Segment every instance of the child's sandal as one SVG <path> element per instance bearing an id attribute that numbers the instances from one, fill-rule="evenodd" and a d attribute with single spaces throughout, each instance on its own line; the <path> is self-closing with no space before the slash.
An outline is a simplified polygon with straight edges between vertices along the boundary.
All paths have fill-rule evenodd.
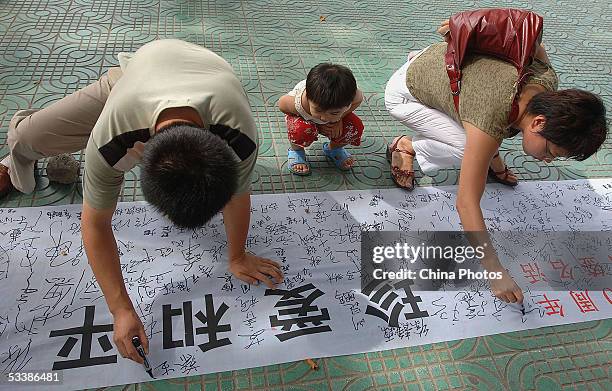
<path id="1" fill-rule="evenodd" d="M 296 150 L 288 149 L 288 166 L 289 172 L 295 175 L 302 176 L 306 176 L 311 174 L 311 168 L 310 164 L 306 159 L 306 155 L 304 149 Z M 307 165 L 307 171 L 297 171 L 294 167 L 299 164 Z"/>
<path id="2" fill-rule="evenodd" d="M 344 166 L 345 161 L 353 156 L 346 151 L 345 147 L 340 147 L 332 149 L 329 148 L 329 143 L 323 143 L 323 151 L 326 157 L 333 162 L 336 167 L 342 171 L 348 171 L 352 169 L 352 166 L 348 167 Z"/>

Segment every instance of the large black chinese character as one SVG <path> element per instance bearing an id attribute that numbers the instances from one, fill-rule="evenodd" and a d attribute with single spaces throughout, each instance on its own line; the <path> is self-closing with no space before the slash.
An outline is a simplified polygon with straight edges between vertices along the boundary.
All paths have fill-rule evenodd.
<path id="1" fill-rule="evenodd" d="M 78 359 L 54 362 L 52 369 L 57 370 L 69 369 L 83 367 L 115 363 L 117 362 L 117 356 L 113 355 L 96 357 L 90 357 L 91 353 L 93 334 L 98 333 L 105 333 L 113 331 L 113 324 L 93 325 L 94 320 L 95 306 L 85 306 L 85 318 L 83 326 L 79 327 L 50 331 L 50 337 L 54 337 L 81 334 L 82 336 L 80 356 Z M 67 358 L 79 339 L 70 336 L 57 355 L 61 357 Z M 105 353 L 113 348 L 107 335 L 105 334 L 98 338 L 98 342 Z"/>
<path id="2" fill-rule="evenodd" d="M 286 332 L 275 336 L 282 342 L 303 335 L 333 331 L 329 325 L 322 325 L 324 321 L 330 320 L 329 314 L 327 308 L 321 308 L 320 314 L 308 316 L 308 313 L 319 311 L 318 306 L 312 306 L 313 301 L 324 294 L 311 283 L 289 290 L 277 289 L 267 289 L 264 296 L 270 296 L 275 295 L 282 296 L 274 307 L 281 307 L 298 306 L 291 308 L 278 310 L 278 315 L 269 316 L 271 327 L 282 326 L 281 330 Z M 297 314 L 298 318 L 293 318 L 279 319 L 278 316 L 289 316 Z M 309 290 L 314 290 L 304 298 L 302 293 Z M 290 331 L 295 324 L 299 329 Z M 311 323 L 315 326 L 308 326 L 307 323 Z"/>
<path id="3" fill-rule="evenodd" d="M 194 345 L 194 334 L 192 310 L 192 301 L 183 302 L 183 307 L 174 309 L 169 305 L 162 305 L 163 319 L 163 349 L 169 349 Z M 205 315 L 199 310 L 194 316 L 205 326 L 195 328 L 195 335 L 208 334 L 208 342 L 197 345 L 204 352 L 216 348 L 231 344 L 229 338 L 217 339 L 217 333 L 231 331 L 231 325 L 227 324 L 218 324 L 229 307 L 223 302 L 215 313 L 213 299 L 211 294 L 205 295 Z M 172 317 L 183 315 L 185 338 L 184 340 L 173 340 L 172 323 Z"/>
<path id="4" fill-rule="evenodd" d="M 413 281 L 406 279 L 392 284 L 384 281 L 381 287 L 377 286 L 381 284 L 381 280 L 372 280 L 361 292 L 368 296 L 370 301 L 378 305 L 379 309 L 368 304 L 366 310 L 366 314 L 375 316 L 387 322 L 390 327 L 399 327 L 399 316 L 407 304 L 410 304 L 412 312 L 406 312 L 404 316 L 406 320 L 418 318 L 429 317 L 428 311 L 419 310 L 418 303 L 422 301 L 421 296 L 415 296 L 411 290 L 410 285 L 412 285 Z M 402 288 L 406 297 L 402 298 L 393 290 L 398 290 Z"/>

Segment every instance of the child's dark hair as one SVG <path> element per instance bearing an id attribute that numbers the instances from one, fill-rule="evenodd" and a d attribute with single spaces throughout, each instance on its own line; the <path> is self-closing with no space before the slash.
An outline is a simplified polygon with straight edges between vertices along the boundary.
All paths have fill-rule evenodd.
<path id="1" fill-rule="evenodd" d="M 312 68 L 307 76 L 306 83 L 306 92 L 308 99 L 314 102 L 320 109 L 325 110 L 343 108 L 349 106 L 354 99 L 357 89 L 356 81 L 350 69 L 344 66 L 328 63 L 321 63 Z"/>
<path id="2" fill-rule="evenodd" d="M 534 115 L 543 115 L 547 118 L 544 127 L 539 134 L 552 143 L 569 151 L 569 157 L 582 161 L 594 154 L 605 141 L 607 136 L 606 109 L 600 97 L 587 91 L 575 89 L 569 89 L 552 92 L 543 92 L 536 95 L 531 99 L 526 108 L 527 113 Z"/>
<path id="3" fill-rule="evenodd" d="M 220 211 L 228 202 L 237 189 L 237 163 L 231 150 L 225 141 L 207 130 L 182 122 L 162 129 L 147 143 L 142 160 L 141 179 L 141 187 L 145 198 L 158 211 L 169 218 L 175 225 L 185 228 L 194 228 L 202 226 Z"/>

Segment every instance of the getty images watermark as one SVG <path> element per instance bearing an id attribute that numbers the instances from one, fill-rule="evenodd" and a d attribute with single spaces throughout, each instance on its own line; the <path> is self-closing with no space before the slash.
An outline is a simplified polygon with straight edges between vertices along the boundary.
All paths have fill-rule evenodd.
<path id="1" fill-rule="evenodd" d="M 556 290 L 563 291 L 580 289 L 596 290 L 609 289 L 612 285 L 612 258 L 609 254 L 612 247 L 612 236 L 609 231 L 588 231 L 548 232 L 540 231 L 518 232 L 514 231 L 492 232 L 423 231 L 413 232 L 380 231 L 361 231 L 361 278 L 362 288 L 376 280 L 397 281 L 410 280 L 413 290 L 429 291 L 434 290 L 460 291 L 471 287 L 476 289 L 501 278 L 504 269 L 520 286 L 543 291 Z M 495 266 L 487 271 L 489 265 Z"/>
<path id="2" fill-rule="evenodd" d="M 490 253 L 491 244 L 487 241 L 469 240 L 464 232 L 430 231 L 421 232 L 371 231 L 362 231 L 362 259 L 361 282 L 363 287 L 375 280 L 391 281 L 411 280 L 414 285 L 413 289 L 428 290 L 438 290 L 443 286 L 458 289 L 474 281 L 497 280 L 503 277 L 501 271 L 489 271 L 482 267 L 481 263 Z"/>
<path id="3" fill-rule="evenodd" d="M 485 258 L 485 249 L 488 243 L 479 246 L 465 245 L 446 246 L 436 245 L 427 245 L 422 241 L 418 246 L 410 243 L 398 243 L 388 246 L 375 246 L 372 250 L 372 262 L 377 265 L 382 265 L 386 261 L 396 261 L 403 263 L 407 262 L 414 266 L 419 259 L 425 264 L 432 260 L 437 261 L 454 262 L 461 265 L 468 260 L 480 261 Z M 379 280 L 412 279 L 435 280 L 475 279 L 479 280 L 502 279 L 502 272 L 476 271 L 468 267 L 449 270 L 435 269 L 423 267 L 419 262 L 418 267 L 410 268 L 403 267 L 398 270 L 386 270 L 381 267 L 374 268 L 372 272 L 372 278 Z"/>

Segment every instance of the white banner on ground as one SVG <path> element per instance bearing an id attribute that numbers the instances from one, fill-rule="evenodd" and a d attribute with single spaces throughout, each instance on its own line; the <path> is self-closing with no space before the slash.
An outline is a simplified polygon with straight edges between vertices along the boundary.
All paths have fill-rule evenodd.
<path id="1" fill-rule="evenodd" d="M 125 283 L 150 339 L 150 360 L 156 378 L 171 378 L 259 366 L 303 359 L 383 350 L 498 333 L 607 318 L 612 317 L 612 290 L 572 290 L 571 283 L 566 291 L 530 291 L 529 284 L 545 275 L 522 264 L 515 278 L 526 293 L 524 315 L 518 307 L 498 301 L 485 287 L 472 285 L 459 292 L 412 292 L 409 285 L 383 283 L 369 291 L 360 292 L 360 230 L 461 230 L 455 207 L 455 187 L 426 187 L 408 193 L 397 189 L 266 195 L 253 196 L 251 223 L 247 244 L 249 251 L 281 262 L 286 280 L 275 290 L 245 284 L 228 274 L 226 256 L 227 243 L 220 215 L 203 228 L 190 231 L 178 230 L 144 203 L 120 203 L 113 220 Z M 53 384 L 54 377 L 38 378 L 38 389 L 80 389 L 146 381 L 150 379 L 141 366 L 120 357 L 112 342 L 112 319 L 83 251 L 80 229 L 80 204 L 56 207 L 0 209 L 0 373 L 51 372 L 62 373 L 62 385 Z M 521 183 L 516 189 L 488 186 L 481 203 L 487 224 L 492 230 L 555 231 L 579 230 L 608 231 L 612 228 L 612 179 Z M 592 259 L 580 273 L 610 279 L 610 259 Z M 558 262 L 557 278 L 569 278 Z M 4 380 L 0 387 L 12 390 L 16 386 Z M 524 253 L 542 251 L 523 244 Z"/>

